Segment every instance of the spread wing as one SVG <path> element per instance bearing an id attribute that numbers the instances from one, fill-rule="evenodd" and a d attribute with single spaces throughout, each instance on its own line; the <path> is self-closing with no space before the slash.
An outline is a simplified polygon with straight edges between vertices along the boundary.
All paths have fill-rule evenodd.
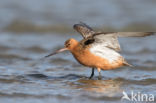
<path id="1" fill-rule="evenodd" d="M 88 45 L 92 44 L 95 45 L 93 44 L 100 45 L 102 47 L 106 47 L 112 49 L 116 51 L 121 51 L 120 46 L 118 41 L 118 37 L 141 37 L 148 36 L 156 33 L 152 32 L 98 32 L 98 33 L 93 31 L 93 29 L 84 23 L 80 22 L 82 23 L 76 24 L 72 27 L 78 32 L 85 38 L 81 41 L 84 45 Z"/>
<path id="2" fill-rule="evenodd" d="M 80 22 L 79 24 L 75 24 L 73 27 L 76 31 L 80 33 L 84 38 L 87 38 L 93 35 L 94 33 L 95 35 L 95 33 L 92 28 L 87 25 L 84 23 Z"/>
<path id="3" fill-rule="evenodd" d="M 155 33 L 153 32 L 116 32 L 116 35 L 119 37 L 142 37 L 152 35 Z"/>
<path id="4" fill-rule="evenodd" d="M 104 47 L 107 47 L 116 51 L 120 51 L 121 50 L 120 47 L 118 40 L 117 34 L 116 36 L 115 33 L 106 33 L 104 34 L 96 34 L 98 35 L 94 34 L 93 37 L 94 41 L 95 39 L 94 45 L 98 45 L 99 44 Z"/>
<path id="5" fill-rule="evenodd" d="M 120 45 L 118 41 L 118 37 L 142 37 L 152 35 L 155 33 L 153 32 L 116 32 L 104 33 L 100 32 L 102 33 L 97 33 L 93 34 L 92 38 L 93 38 L 95 42 L 93 43 L 96 44 L 100 44 L 102 46 L 110 48 L 116 51 L 121 51 Z"/>
<path id="6" fill-rule="evenodd" d="M 96 33 L 93 35 L 107 34 L 115 35 L 119 37 L 141 37 L 153 35 L 156 33 L 154 32 L 98 32 L 100 33 Z"/>

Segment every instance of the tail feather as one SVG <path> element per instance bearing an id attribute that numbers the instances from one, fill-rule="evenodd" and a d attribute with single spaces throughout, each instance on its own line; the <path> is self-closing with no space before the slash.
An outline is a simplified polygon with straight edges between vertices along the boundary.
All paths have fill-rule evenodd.
<path id="1" fill-rule="evenodd" d="M 126 61 L 125 61 L 122 63 L 126 66 L 134 67 L 134 66 L 130 64 Z"/>

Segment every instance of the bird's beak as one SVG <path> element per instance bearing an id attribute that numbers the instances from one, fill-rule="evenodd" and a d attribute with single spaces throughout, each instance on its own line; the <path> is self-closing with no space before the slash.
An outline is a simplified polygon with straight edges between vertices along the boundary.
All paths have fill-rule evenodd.
<path id="1" fill-rule="evenodd" d="M 49 57 L 58 53 L 68 50 L 68 48 L 64 48 L 60 49 L 44 57 Z"/>

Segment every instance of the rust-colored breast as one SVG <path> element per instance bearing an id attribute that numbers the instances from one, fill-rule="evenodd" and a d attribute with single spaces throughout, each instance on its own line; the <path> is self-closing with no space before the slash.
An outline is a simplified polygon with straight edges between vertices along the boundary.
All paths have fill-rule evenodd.
<path id="1" fill-rule="evenodd" d="M 106 59 L 95 55 L 90 52 L 89 49 L 90 47 L 89 46 L 84 48 L 83 47 L 83 46 L 79 44 L 80 45 L 78 45 L 71 51 L 73 55 L 80 64 L 90 67 L 100 68 L 104 70 L 114 69 L 119 67 L 123 65 L 123 61 L 122 57 L 118 60 L 111 63 L 108 63 L 110 62 Z"/>

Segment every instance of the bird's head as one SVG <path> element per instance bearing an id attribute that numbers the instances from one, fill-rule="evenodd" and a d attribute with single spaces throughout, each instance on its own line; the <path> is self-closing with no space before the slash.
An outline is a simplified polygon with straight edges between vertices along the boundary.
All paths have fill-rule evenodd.
<path id="1" fill-rule="evenodd" d="M 74 40 L 76 39 L 71 38 L 67 40 L 64 45 L 65 45 L 65 48 L 69 49 L 67 50 L 72 50 L 78 43 L 78 41 Z"/>
<path id="2" fill-rule="evenodd" d="M 58 50 L 44 57 L 48 57 L 53 55 L 67 50 L 72 51 L 74 47 L 78 44 L 78 41 L 74 40 L 76 39 L 71 38 L 69 39 L 66 41 L 65 40 L 64 47 L 64 48 Z"/>

